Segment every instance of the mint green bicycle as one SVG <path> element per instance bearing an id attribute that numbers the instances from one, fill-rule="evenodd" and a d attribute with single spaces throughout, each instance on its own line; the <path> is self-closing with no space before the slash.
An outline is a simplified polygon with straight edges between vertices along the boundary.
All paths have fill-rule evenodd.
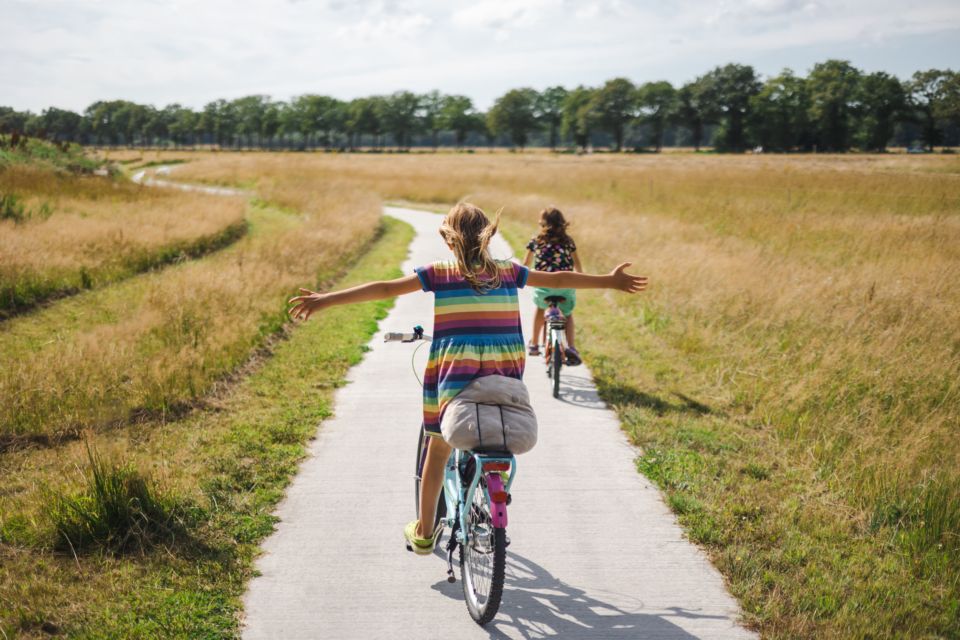
<path id="1" fill-rule="evenodd" d="M 501 602 L 505 577 L 507 538 L 507 506 L 511 501 L 510 489 L 516 472 L 516 460 L 512 453 L 504 451 L 466 451 L 454 449 L 445 466 L 442 494 L 438 501 L 434 526 L 440 525 L 451 530 L 446 542 L 447 580 L 451 583 L 456 582 L 453 566 L 453 556 L 458 547 L 462 587 L 468 611 L 476 624 L 485 625 L 495 617 Z M 415 500 L 418 517 L 420 488 L 423 466 L 426 456 L 428 437 L 422 425 L 418 440 L 415 475 Z M 386 333 L 385 342 L 421 342 L 420 346 L 431 340 L 418 325 L 411 334 Z"/>

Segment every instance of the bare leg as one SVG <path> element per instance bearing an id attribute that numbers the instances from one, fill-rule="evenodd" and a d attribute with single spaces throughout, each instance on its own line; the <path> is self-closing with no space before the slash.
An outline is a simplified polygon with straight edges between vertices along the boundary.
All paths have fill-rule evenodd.
<path id="1" fill-rule="evenodd" d="M 544 309 L 537 308 L 535 313 L 533 325 L 533 331 L 531 335 L 531 342 L 535 344 L 543 344 L 544 342 L 542 336 L 545 326 L 544 313 Z"/>
<path id="2" fill-rule="evenodd" d="M 565 335 L 567 343 L 567 346 L 575 348 L 574 338 L 575 332 L 575 327 L 574 318 L 572 314 L 566 317 Z"/>
<path id="3" fill-rule="evenodd" d="M 428 445 L 427 454 L 422 474 L 420 488 L 420 516 L 417 533 L 417 537 L 428 538 L 433 535 L 433 525 L 436 515 L 436 508 L 441 491 L 445 464 L 451 454 L 451 447 L 439 436 L 428 438 Z"/>

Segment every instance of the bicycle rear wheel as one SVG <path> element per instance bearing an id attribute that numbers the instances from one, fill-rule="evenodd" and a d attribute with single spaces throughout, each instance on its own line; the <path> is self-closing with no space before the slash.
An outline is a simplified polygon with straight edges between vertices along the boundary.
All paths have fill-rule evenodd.
<path id="1" fill-rule="evenodd" d="M 481 480 L 468 507 L 470 511 L 467 518 L 468 542 L 460 545 L 460 558 L 461 580 L 465 599 L 469 613 L 477 624 L 484 625 L 494 618 L 500 606 L 505 576 L 506 550 L 506 532 L 504 528 L 495 528 L 492 521 L 485 480 Z"/>
<path id="2" fill-rule="evenodd" d="M 415 472 L 415 509 L 418 520 L 420 516 L 420 491 L 422 472 L 426 457 L 427 445 L 429 438 L 426 434 L 423 425 L 421 425 L 418 442 Z M 444 497 L 443 492 L 441 491 L 435 513 L 434 530 L 441 520 L 446 514 L 446 503 Z"/>

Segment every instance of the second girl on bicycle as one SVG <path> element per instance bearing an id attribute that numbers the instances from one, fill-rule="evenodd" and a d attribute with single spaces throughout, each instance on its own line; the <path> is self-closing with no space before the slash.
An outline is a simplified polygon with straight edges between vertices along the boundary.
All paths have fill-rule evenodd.
<path id="1" fill-rule="evenodd" d="M 532 259 L 534 268 L 539 271 L 550 272 L 568 271 L 583 272 L 575 243 L 567 232 L 568 223 L 560 210 L 554 207 L 549 207 L 540 212 L 540 233 L 531 239 L 526 247 L 527 251 L 523 264 L 530 267 Z M 557 305 L 566 318 L 565 332 L 567 347 L 564 354 L 566 365 L 575 366 L 581 364 L 581 358 L 575 346 L 575 330 L 573 312 L 576 302 L 576 294 L 574 288 L 559 288 L 535 287 L 533 299 L 537 308 L 534 316 L 533 330 L 528 347 L 530 356 L 540 355 L 540 342 L 544 329 L 544 314 L 549 304 L 546 299 L 552 296 L 565 298 Z"/>
<path id="2" fill-rule="evenodd" d="M 422 290 L 435 294 L 433 338 L 423 388 L 423 422 L 426 433 L 431 436 L 422 475 L 420 498 L 420 520 L 411 522 L 403 529 L 406 540 L 418 554 L 429 555 L 432 551 L 440 530 L 432 530 L 446 462 L 452 449 L 441 437 L 440 424 L 446 405 L 473 379 L 496 374 L 522 379 L 525 359 L 517 290 L 527 285 L 565 289 L 582 288 L 610 288 L 632 293 L 646 289 L 647 279 L 626 273 L 627 262 L 607 274 L 595 275 L 563 271 L 553 272 L 534 270 L 506 260 L 493 260 L 487 248 L 498 227 L 499 217 L 491 222 L 481 209 L 471 204 L 461 203 L 453 207 L 442 221 L 440 232 L 455 260 L 437 262 L 417 268 L 413 274 L 395 280 L 371 282 L 337 292 L 320 293 L 301 288 L 302 295 L 292 298 L 289 312 L 292 317 L 306 319 L 319 310 L 330 306 L 389 298 Z"/>

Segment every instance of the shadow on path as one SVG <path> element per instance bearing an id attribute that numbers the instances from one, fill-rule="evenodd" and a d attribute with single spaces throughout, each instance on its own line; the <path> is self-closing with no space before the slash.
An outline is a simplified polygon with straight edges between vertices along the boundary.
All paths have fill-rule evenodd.
<path id="1" fill-rule="evenodd" d="M 643 607 L 643 603 L 626 595 L 615 593 L 590 593 L 564 582 L 539 565 L 521 556 L 510 554 L 508 560 L 503 598 L 497 617 L 484 628 L 492 639 L 522 638 L 526 640 L 550 637 L 585 639 L 627 640 L 684 640 L 697 638 L 670 621 L 666 617 L 705 618 L 724 620 L 725 616 L 704 614 L 678 607 L 669 607 L 661 614 L 636 612 Z M 463 601 L 462 584 L 449 584 L 445 580 L 432 585 L 433 589 L 452 599 Z M 464 604 L 464 615 L 468 615 Z"/>

